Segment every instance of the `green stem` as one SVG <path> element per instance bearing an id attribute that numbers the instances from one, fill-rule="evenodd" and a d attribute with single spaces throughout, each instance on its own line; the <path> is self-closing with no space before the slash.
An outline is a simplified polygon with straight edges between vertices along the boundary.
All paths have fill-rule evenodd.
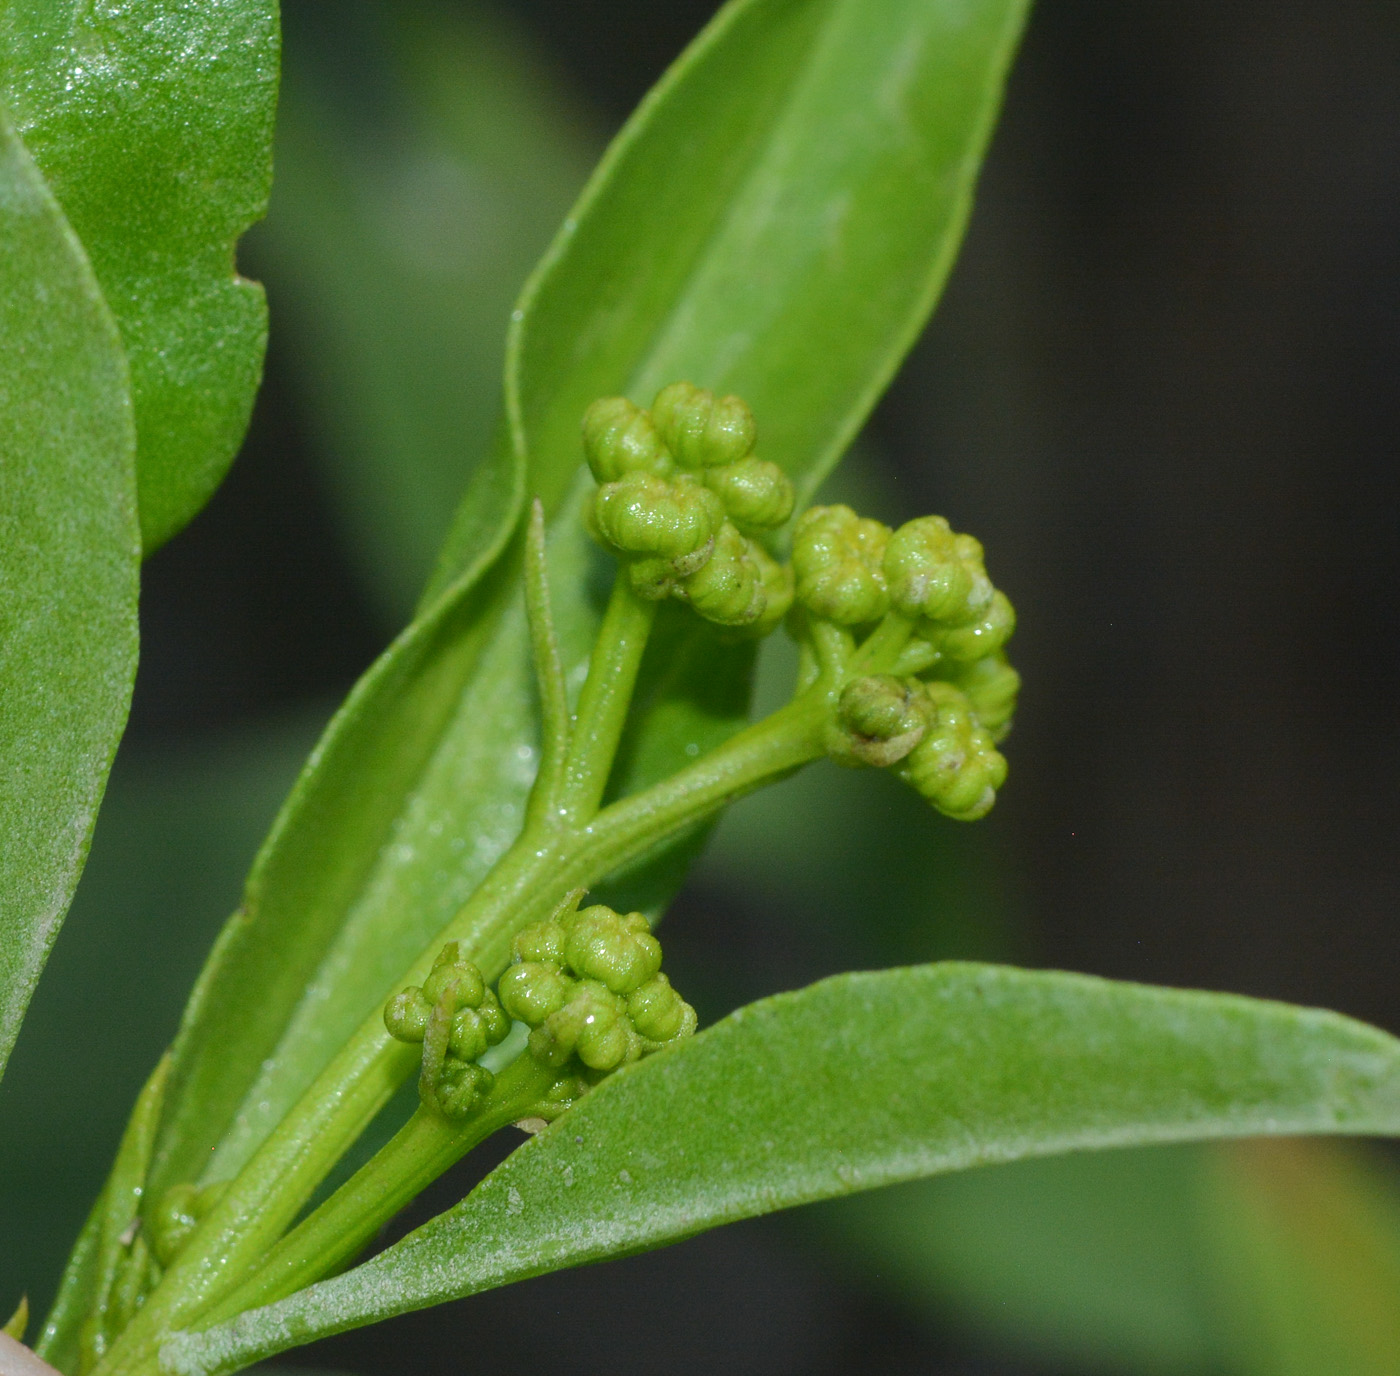
<path id="1" fill-rule="evenodd" d="M 824 754 L 821 728 L 831 712 L 830 691 L 821 684 L 767 718 L 746 729 L 696 763 L 647 790 L 609 805 L 584 829 L 575 848 L 563 860 L 556 880 L 561 887 L 593 884 L 683 828 L 708 817 L 735 800 L 790 773 Z"/>
<path id="2" fill-rule="evenodd" d="M 625 567 L 620 567 L 589 663 L 589 671 L 580 695 L 562 786 L 559 811 L 565 822 L 576 826 L 587 822 L 597 809 L 606 787 L 631 702 L 641 660 L 655 619 L 657 603 L 640 598 L 633 592 Z"/>
<path id="3" fill-rule="evenodd" d="M 379 1229 L 473 1147 L 503 1127 L 527 1116 L 553 1117 L 568 1104 L 550 1100 L 560 1076 L 524 1052 L 499 1074 L 491 1092 L 466 1120 L 451 1121 L 430 1108 L 420 1107 L 406 1125 L 362 1168 L 274 1247 L 252 1276 L 200 1318 L 206 1327 L 258 1306 L 271 1303 L 343 1268 L 371 1241 Z"/>
<path id="4" fill-rule="evenodd" d="M 940 655 L 938 648 L 934 644 L 924 640 L 919 640 L 908 643 L 898 657 L 890 672 L 902 677 L 920 674 L 938 662 Z"/>
<path id="5" fill-rule="evenodd" d="M 377 1009 L 330 1063 L 230 1185 L 101 1366 L 101 1376 L 135 1376 L 164 1333 L 196 1321 L 246 1280 L 294 1219 L 321 1180 L 418 1064 L 418 1048 L 390 1039 Z M 834 689 L 825 678 L 808 692 L 668 780 L 597 812 L 585 826 L 545 834 L 527 828 L 469 901 L 401 979 L 402 985 L 421 983 L 443 942 L 457 939 L 490 980 L 506 966 L 512 936 L 527 922 L 544 916 L 573 888 L 591 886 L 671 835 L 822 753 L 821 732 Z M 610 608 L 615 634 L 620 623 L 650 625 L 650 609 L 641 616 L 629 588 Z M 593 749 L 608 736 L 615 703 L 602 691 L 594 695 Z M 630 657 L 614 653 L 594 659 L 595 670 L 627 663 Z"/>
<path id="6" fill-rule="evenodd" d="M 847 663 L 854 652 L 855 644 L 853 633 L 846 628 L 830 622 L 810 617 L 807 628 L 808 638 L 816 658 L 820 680 L 838 682 L 845 677 Z"/>
<path id="7" fill-rule="evenodd" d="M 851 677 L 864 673 L 890 672 L 914 631 L 914 620 L 896 611 L 889 611 L 850 658 L 847 674 Z"/>
<path id="8" fill-rule="evenodd" d="M 527 535 L 525 570 L 526 606 L 541 709 L 541 761 L 527 809 L 526 829 L 557 814 L 570 744 L 570 719 L 563 666 L 554 627 L 548 577 L 543 506 L 537 497 L 532 505 Z"/>

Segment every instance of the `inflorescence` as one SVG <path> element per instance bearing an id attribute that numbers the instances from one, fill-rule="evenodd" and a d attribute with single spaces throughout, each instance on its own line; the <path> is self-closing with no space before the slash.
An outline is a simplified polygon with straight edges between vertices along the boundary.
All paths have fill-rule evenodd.
<path id="1" fill-rule="evenodd" d="M 567 1084 L 568 1098 L 622 1066 L 683 1039 L 695 1031 L 696 1015 L 660 971 L 661 949 L 642 913 L 621 915 L 600 904 L 577 910 L 573 900 L 551 918 L 525 927 L 513 941 L 513 963 L 499 980 L 499 997 L 489 989 L 475 965 L 462 959 L 457 942 L 446 945 L 422 987 L 408 987 L 385 1006 L 385 1028 L 398 1040 L 424 1044 L 419 1097 L 447 1118 L 465 1119 L 490 1093 L 496 1078 L 478 1061 L 488 1048 L 504 1041 L 513 1019 L 531 1029 L 525 1052 Z"/>
<path id="2" fill-rule="evenodd" d="M 825 736 L 827 754 L 843 764 L 892 768 L 942 813 L 966 821 L 986 815 L 1006 777 L 1007 763 L 996 747 L 1008 732 L 1021 680 L 1002 652 L 1016 622 L 1011 603 L 986 574 L 982 545 L 935 515 L 914 519 L 894 530 L 843 505 L 811 507 L 794 522 L 789 563 L 779 563 L 765 545 L 792 515 L 795 491 L 777 464 L 754 457 L 755 424 L 746 403 L 679 382 L 663 388 L 648 411 L 621 397 L 600 399 L 584 415 L 583 442 L 590 469 L 600 485 L 586 510 L 589 527 L 601 544 L 623 560 L 632 588 L 645 599 L 678 598 L 710 622 L 764 635 L 785 618 L 834 707 Z M 880 664 L 876 648 L 895 647 Z"/>
<path id="3" fill-rule="evenodd" d="M 584 452 L 599 487 L 586 513 L 595 538 L 625 562 L 634 592 L 650 601 L 672 597 L 689 604 L 701 617 L 722 626 L 748 629 L 761 636 L 777 626 L 793 601 L 791 572 L 773 559 L 757 538 L 784 525 L 794 506 L 793 485 L 777 465 L 754 456 L 755 428 L 749 408 L 737 397 L 718 398 L 683 381 L 662 389 L 648 412 L 622 397 L 605 398 L 590 406 L 583 423 Z"/>

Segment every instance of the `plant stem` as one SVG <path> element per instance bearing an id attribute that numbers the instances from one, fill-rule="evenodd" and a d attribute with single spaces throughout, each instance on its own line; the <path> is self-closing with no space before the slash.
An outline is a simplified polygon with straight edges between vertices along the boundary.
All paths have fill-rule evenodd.
<path id="1" fill-rule="evenodd" d="M 651 788 L 598 810 L 655 610 L 618 578 L 581 697 L 569 759 L 565 812 L 556 821 L 528 826 L 463 908 L 402 977 L 402 985 L 422 982 L 443 942 L 456 940 L 492 981 L 508 963 L 511 939 L 524 924 L 545 916 L 570 889 L 590 887 L 673 834 L 823 754 L 822 732 L 850 655 L 844 644 L 809 689 L 773 715 L 741 732 L 705 757 Z M 389 1037 L 376 1010 L 330 1063 L 235 1178 L 103 1362 L 95 1376 L 135 1376 L 147 1369 L 163 1334 L 203 1319 L 246 1285 L 330 1169 L 417 1066 L 420 1050 Z M 868 672 L 883 671 L 900 650 L 895 636 L 862 666 Z"/>
<path id="2" fill-rule="evenodd" d="M 559 1083 L 559 1072 L 546 1067 L 524 1052 L 500 1073 L 490 1094 L 467 1119 L 453 1122 L 430 1108 L 420 1107 L 404 1127 L 363 1167 L 274 1247 L 252 1276 L 200 1318 L 206 1326 L 286 1296 L 338 1270 L 354 1258 L 382 1226 L 473 1147 L 503 1127 L 526 1116 L 554 1117 L 568 1102 L 551 1102 L 551 1093 Z"/>
<path id="3" fill-rule="evenodd" d="M 525 569 L 526 606 L 541 709 L 541 762 L 528 804 L 525 827 L 540 823 L 557 812 L 570 744 L 570 718 L 564 674 L 554 625 L 548 578 L 543 506 L 537 497 L 532 505 L 527 534 Z"/>
<path id="4" fill-rule="evenodd" d="M 639 598 L 633 591 L 625 567 L 618 570 L 604 618 L 590 658 L 589 671 L 580 696 L 561 789 L 559 812 L 564 822 L 576 826 L 587 822 L 596 811 L 606 788 L 631 701 L 641 660 L 656 616 L 656 603 Z"/>
<path id="5" fill-rule="evenodd" d="M 848 672 L 852 676 L 862 673 L 888 672 L 897 661 L 914 630 L 914 620 L 896 611 L 889 611 L 850 658 Z"/>

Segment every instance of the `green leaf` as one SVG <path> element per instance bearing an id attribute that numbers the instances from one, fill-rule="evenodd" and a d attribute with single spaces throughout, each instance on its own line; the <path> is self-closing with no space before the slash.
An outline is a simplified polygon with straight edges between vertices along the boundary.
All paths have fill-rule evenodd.
<path id="1" fill-rule="evenodd" d="M 0 1074 L 4 1068 L 32 992 L 77 884 L 105 782 L 128 710 L 137 652 L 136 604 L 139 551 L 134 485 L 133 433 L 126 369 L 118 334 L 79 243 L 17 134 L 0 111 L 0 336 L 7 348 L 0 388 L 0 838 Z"/>
<path id="2" fill-rule="evenodd" d="M 213 494 L 242 438 L 260 377 L 266 337 L 266 313 L 261 288 L 238 277 L 233 267 L 236 240 L 265 210 L 271 175 L 271 135 L 276 96 L 278 38 L 275 0 L 234 0 L 192 4 L 184 0 L 113 0 L 98 6 L 82 0 L 14 0 L 0 11 L 0 98 L 9 103 L 18 128 L 84 247 L 121 331 L 129 362 L 138 436 L 138 481 L 142 537 L 148 553 L 185 525 Z"/>
<path id="3" fill-rule="evenodd" d="M 1072 1150 L 1252 1134 L 1400 1132 L 1400 1040 L 1336 1014 L 1232 996 L 1167 990 L 1062 973 L 951 963 L 837 977 L 745 1007 L 682 1046 L 619 1072 L 491 1173 L 464 1201 L 357 1269 L 202 1334 L 180 1334 L 163 1349 L 163 1361 L 185 1376 L 209 1376 L 317 1337 L 560 1268 L 653 1248 L 720 1224 L 823 1198 L 986 1163 Z"/>
<path id="4" fill-rule="evenodd" d="M 517 833 L 534 764 L 537 727 L 520 589 L 519 544 L 501 561 L 527 489 L 543 496 L 554 524 L 549 557 L 565 668 L 581 666 L 593 638 L 610 564 L 583 535 L 577 505 L 586 486 L 577 431 L 585 404 L 602 393 L 650 390 L 678 376 L 737 390 L 754 401 L 764 446 L 809 490 L 860 424 L 929 310 L 955 249 L 1023 10 L 1021 1 L 742 0 L 727 7 L 668 74 L 619 137 L 524 294 L 507 350 L 507 441 L 479 471 L 447 544 L 424 612 L 361 683 L 330 729 L 253 872 L 244 909 L 229 928 L 193 1001 L 171 1075 L 169 1127 L 158 1153 L 157 1180 L 232 1174 L 467 897 Z M 679 766 L 738 727 L 749 656 L 735 656 L 727 697 L 686 680 L 652 696 L 654 729 L 628 747 L 640 771 Z M 486 968 L 505 961 L 505 945 L 473 956 Z"/>
<path id="5" fill-rule="evenodd" d="M 517 445 L 537 467 L 531 483 L 551 508 L 577 473 L 579 418 L 593 398 L 620 391 L 645 404 L 663 384 L 681 378 L 744 396 L 758 417 L 761 449 L 811 492 L 850 442 L 925 321 L 955 256 L 1025 8 L 1020 0 L 740 0 L 725 9 L 651 93 L 613 145 L 523 297 L 506 368 L 507 409 Z M 450 541 L 438 585 L 456 565 Z"/>

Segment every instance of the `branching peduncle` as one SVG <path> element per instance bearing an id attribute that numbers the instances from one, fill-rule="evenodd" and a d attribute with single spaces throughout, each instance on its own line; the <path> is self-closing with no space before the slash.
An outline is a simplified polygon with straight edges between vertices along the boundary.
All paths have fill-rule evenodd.
<path id="1" fill-rule="evenodd" d="M 372 1160 L 279 1241 L 249 1278 L 199 1318 L 203 1327 L 284 1297 L 348 1264 L 373 1239 L 378 1229 L 475 1146 L 509 1124 L 528 1119 L 552 1120 L 573 1101 L 556 1093 L 562 1080 L 570 1079 L 522 1054 L 497 1077 L 496 1085 L 467 1118 L 457 1122 L 423 1105 Z"/>
<path id="2" fill-rule="evenodd" d="M 467 902 L 403 977 L 407 988 L 361 1026 L 203 1215 L 92 1376 L 152 1376 L 163 1337 L 280 1297 L 348 1262 L 382 1223 L 482 1137 L 521 1116 L 553 1118 L 595 1077 L 693 1030 L 695 1018 L 658 972 L 660 952 L 640 915 L 576 908 L 581 894 L 685 828 L 824 754 L 845 765 L 889 768 L 950 816 L 972 820 L 990 809 L 1007 768 L 995 745 L 1008 729 L 1020 680 L 1001 652 L 1015 616 L 985 575 L 980 544 L 931 516 L 892 530 L 843 506 L 810 508 L 794 525 L 791 566 L 776 563 L 759 540 L 790 517 L 792 486 L 774 464 L 753 457 L 753 420 L 742 402 L 673 383 L 646 411 L 619 397 L 594 404 L 584 421 L 584 451 L 599 486 L 586 515 L 590 529 L 620 564 L 572 719 L 552 617 L 542 507 L 533 503 L 527 528 L 525 594 L 541 707 L 541 761 L 520 835 Z M 801 651 L 795 696 L 787 705 L 653 787 L 602 806 L 659 601 L 672 598 L 731 635 L 765 635 L 786 616 Z M 295 1228 L 291 1227 L 321 1182 L 396 1091 L 417 1070 L 423 1107 L 367 1166 Z M 531 1027 L 529 1050 L 494 1076 L 481 1056 L 507 1034 L 510 1017 Z"/>

